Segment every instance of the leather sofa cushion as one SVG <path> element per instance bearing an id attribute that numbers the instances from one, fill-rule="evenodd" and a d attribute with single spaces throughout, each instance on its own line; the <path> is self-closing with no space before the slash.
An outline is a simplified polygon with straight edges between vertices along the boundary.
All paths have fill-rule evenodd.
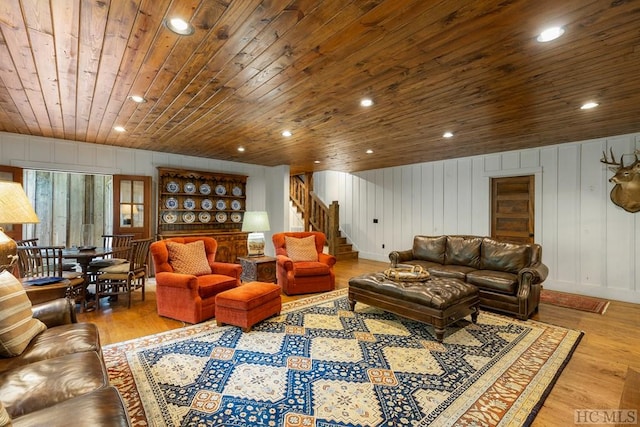
<path id="1" fill-rule="evenodd" d="M 69 354 L 81 352 L 94 351 L 101 355 L 101 350 L 99 334 L 98 330 L 95 324 L 87 322 L 75 323 L 57 326 L 46 330 L 34 338 L 20 356 L 0 359 L 0 372 L 2 372 L 24 365 Z"/>
<path id="2" fill-rule="evenodd" d="M 197 276 L 198 288 L 199 296 L 204 300 L 215 297 L 220 292 L 237 287 L 237 282 L 234 277 L 217 274 L 206 274 L 208 275 Z"/>
<path id="3" fill-rule="evenodd" d="M 531 253 L 531 249 L 529 245 L 517 244 L 502 242 L 498 242 L 488 238 L 485 238 L 482 243 L 482 269 L 487 270 L 492 270 L 508 272 L 517 274 L 519 270 L 530 265 Z"/>
<path id="4" fill-rule="evenodd" d="M 68 399 L 85 394 L 108 385 L 108 379 L 106 370 L 100 357 L 96 352 L 83 352 L 41 361 L 18 367 L 0 374 L 0 395 L 9 414 L 13 418 L 52 406 Z M 67 415 L 81 416 L 76 411 Z"/>
<path id="5" fill-rule="evenodd" d="M 433 267 L 438 267 L 442 265 L 439 263 L 429 261 L 421 260 L 410 260 L 405 262 L 404 261 L 401 265 L 405 266 L 406 265 L 411 266 L 415 265 L 423 267 L 423 269 L 428 271 L 429 269 Z"/>
<path id="6" fill-rule="evenodd" d="M 428 269 L 429 273 L 435 276 L 443 278 L 453 278 L 465 281 L 467 273 L 476 270 L 472 267 L 465 266 L 459 265 L 436 265 Z"/>
<path id="7" fill-rule="evenodd" d="M 505 272 L 489 270 L 474 270 L 476 271 L 469 272 L 466 277 L 466 282 L 474 285 L 480 288 L 510 295 L 515 295 L 518 288 L 518 278 L 516 274 Z"/>
<path id="8" fill-rule="evenodd" d="M 331 268 L 327 264 L 320 262 L 306 261 L 308 262 L 303 261 L 301 262 L 297 262 L 294 264 L 295 268 L 295 276 L 298 277 L 312 276 L 329 275 L 331 272 Z"/>
<path id="9" fill-rule="evenodd" d="M 429 261 L 441 264 L 444 264 L 447 236 L 438 236 L 434 237 L 430 236 L 414 236 L 413 253 L 414 259 Z"/>
<path id="10" fill-rule="evenodd" d="M 447 236 L 447 241 L 445 255 L 445 260 L 444 264 L 462 265 L 472 267 L 476 269 L 480 268 L 481 264 L 480 262 L 482 238 L 474 236 Z"/>
<path id="11" fill-rule="evenodd" d="M 130 426 L 130 422 L 126 408 L 119 393 L 112 385 L 67 400 L 56 405 L 33 412 L 12 420 L 13 427 L 32 426 L 65 427 L 71 425 L 78 427 L 111 426 L 113 427 Z"/>

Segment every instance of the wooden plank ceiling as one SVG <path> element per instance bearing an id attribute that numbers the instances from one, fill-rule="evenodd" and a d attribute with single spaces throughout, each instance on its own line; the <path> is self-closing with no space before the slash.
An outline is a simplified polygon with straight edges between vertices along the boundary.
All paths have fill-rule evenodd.
<path id="1" fill-rule="evenodd" d="M 270 166 L 289 164 L 292 172 L 320 170 L 356 171 L 553 144 L 640 131 L 640 1 L 626 0 L 473 0 L 77 0 L 1 0 L 0 5 L 0 131 L 207 157 Z M 193 36 L 180 36 L 166 29 L 164 19 L 175 16 L 185 17 L 196 27 Z M 540 30 L 552 24 L 565 26 L 566 32 L 559 40 L 543 44 L 535 40 Z M 582 111 L 579 106 L 590 99 L 601 103 L 597 109 Z M 139 104 L 128 99 L 132 95 L 143 95 L 148 102 Z M 375 103 L 367 109 L 358 104 L 366 96 Z M 294 134 L 287 139 L 280 134 L 286 128 Z M 442 138 L 444 131 L 454 132 L 453 139 Z M 114 126 L 124 126 L 126 132 L 115 132 Z"/>

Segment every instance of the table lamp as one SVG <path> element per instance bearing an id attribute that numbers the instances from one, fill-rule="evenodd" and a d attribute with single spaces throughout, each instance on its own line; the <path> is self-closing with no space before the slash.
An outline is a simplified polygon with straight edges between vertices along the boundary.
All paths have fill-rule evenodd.
<path id="1" fill-rule="evenodd" d="M 249 232 L 247 241 L 248 253 L 249 256 L 263 256 L 264 254 L 265 241 L 263 232 L 270 230 L 269 222 L 267 212 L 263 211 L 249 211 L 244 214 L 242 229 L 243 232 Z"/>
<path id="2" fill-rule="evenodd" d="M 28 199 L 20 183 L 4 181 L 0 181 L 0 224 L 15 224 L 38 223 L 39 220 Z M 17 258 L 17 245 L 15 241 L 5 234 L 1 226 L 0 228 L 0 271 L 10 270 Z"/>

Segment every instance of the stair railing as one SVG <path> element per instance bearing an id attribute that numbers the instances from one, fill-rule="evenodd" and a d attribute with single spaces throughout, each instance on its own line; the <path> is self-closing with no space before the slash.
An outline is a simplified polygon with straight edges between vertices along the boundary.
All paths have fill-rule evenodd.
<path id="1" fill-rule="evenodd" d="M 310 187 L 301 177 L 296 175 L 290 177 L 290 198 L 297 210 L 301 213 L 303 218 L 304 230 L 317 231 L 323 232 L 327 238 L 328 250 L 330 254 L 336 255 L 338 251 L 339 239 L 339 205 L 337 201 L 333 201 L 330 206 L 326 206 L 313 192 Z M 308 178 L 311 180 L 309 173 Z"/>

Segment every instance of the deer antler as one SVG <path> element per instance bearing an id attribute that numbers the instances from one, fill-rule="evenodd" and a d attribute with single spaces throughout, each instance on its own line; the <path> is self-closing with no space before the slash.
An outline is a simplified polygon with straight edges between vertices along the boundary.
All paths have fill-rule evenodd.
<path id="1" fill-rule="evenodd" d="M 620 162 L 615 162 L 615 157 L 612 148 L 610 148 L 611 160 L 610 162 L 608 158 L 605 151 L 603 151 L 603 156 L 601 160 L 600 161 L 605 164 L 610 165 L 621 167 L 623 167 L 623 159 L 624 155 L 621 155 L 621 157 Z"/>

